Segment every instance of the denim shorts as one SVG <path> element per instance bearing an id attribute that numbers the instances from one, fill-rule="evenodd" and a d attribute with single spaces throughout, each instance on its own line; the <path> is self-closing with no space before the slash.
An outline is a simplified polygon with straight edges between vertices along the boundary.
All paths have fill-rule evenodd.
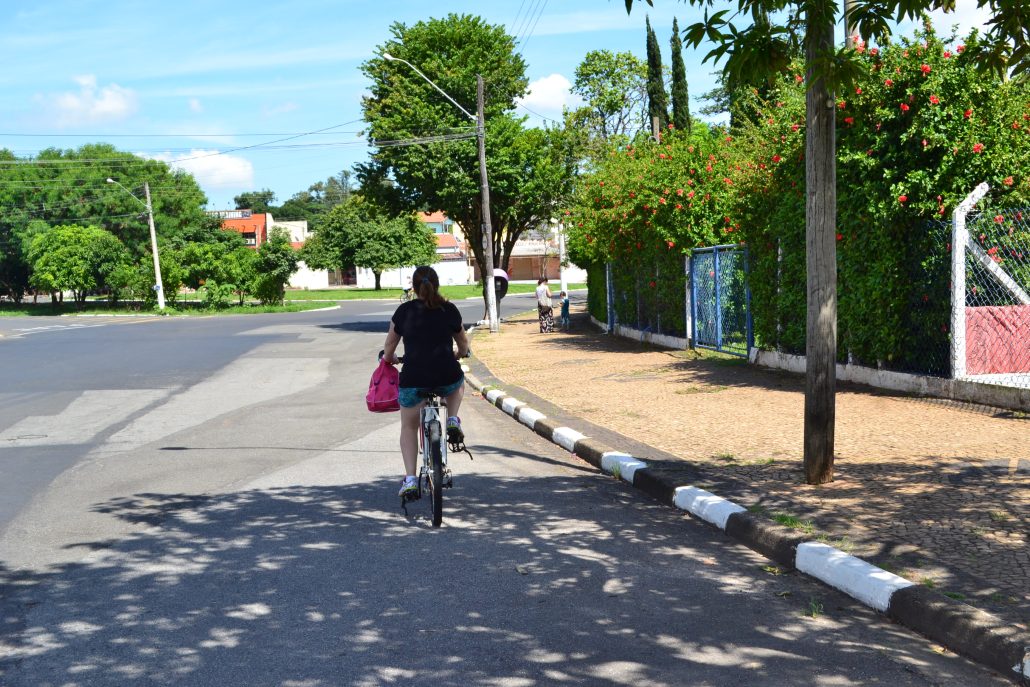
<path id="1" fill-rule="evenodd" d="M 420 392 L 433 391 L 441 397 L 445 397 L 451 394 L 461 387 L 464 383 L 464 374 L 457 381 L 449 385 L 434 387 L 400 387 L 398 390 L 398 400 L 401 407 L 408 408 L 417 407 L 426 400 L 420 396 Z"/>

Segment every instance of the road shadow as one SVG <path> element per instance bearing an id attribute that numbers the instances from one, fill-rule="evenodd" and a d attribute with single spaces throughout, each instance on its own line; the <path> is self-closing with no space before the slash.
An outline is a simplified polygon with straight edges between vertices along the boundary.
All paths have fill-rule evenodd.
<path id="1" fill-rule="evenodd" d="M 788 575 L 746 583 L 713 552 L 727 552 L 723 543 L 692 544 L 683 538 L 681 516 L 601 481 L 578 478 L 499 478 L 468 475 L 448 495 L 448 525 L 434 531 L 419 512 L 409 519 L 399 514 L 393 479 L 348 486 L 302 486 L 216 495 L 143 493 L 98 504 L 94 510 L 145 528 L 117 542 L 84 541 L 76 546 L 90 553 L 84 560 L 43 573 L 0 570 L 3 640 L 0 650 L 0 682 L 9 687 L 52 685 L 369 685 L 395 683 L 427 685 L 674 684 L 823 685 L 823 669 L 863 679 L 873 650 L 902 676 L 926 663 L 902 629 L 888 626 L 873 644 L 853 639 L 870 621 L 835 592 L 822 588 L 810 599 L 811 583 Z M 957 663 L 934 667 L 934 683 L 951 684 L 962 667 Z M 828 618 L 805 620 L 802 608 L 818 602 Z M 641 523 L 626 522 L 627 502 L 640 511 Z M 639 558 L 644 550 L 659 553 L 642 566 Z M 526 497 L 547 492 L 549 499 Z"/>

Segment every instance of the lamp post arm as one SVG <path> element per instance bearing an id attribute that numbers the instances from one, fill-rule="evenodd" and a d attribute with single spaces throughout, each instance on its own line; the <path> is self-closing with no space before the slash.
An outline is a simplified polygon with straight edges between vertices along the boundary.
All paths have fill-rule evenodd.
<path id="1" fill-rule="evenodd" d="M 406 60 L 385 53 L 383 57 L 389 61 L 397 61 L 401 62 L 409 67 L 437 91 L 466 115 L 471 121 L 477 121 L 477 117 L 469 112 L 456 101 L 448 94 L 438 86 L 416 67 Z"/>

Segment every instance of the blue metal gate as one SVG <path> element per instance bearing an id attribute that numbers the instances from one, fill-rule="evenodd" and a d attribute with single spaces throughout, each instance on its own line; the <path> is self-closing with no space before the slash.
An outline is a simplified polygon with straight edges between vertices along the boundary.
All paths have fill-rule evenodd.
<path id="1" fill-rule="evenodd" d="M 712 349 L 734 355 L 746 356 L 753 345 L 753 337 L 748 280 L 747 253 L 746 248 L 734 244 L 692 250 L 690 261 L 690 306 L 691 336 L 694 346 Z"/>

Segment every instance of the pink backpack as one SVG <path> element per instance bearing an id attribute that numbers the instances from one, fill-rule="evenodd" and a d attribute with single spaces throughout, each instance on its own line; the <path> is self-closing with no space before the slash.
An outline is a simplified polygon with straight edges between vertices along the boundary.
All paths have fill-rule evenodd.
<path id="1" fill-rule="evenodd" d="M 366 397 L 366 402 L 369 412 L 389 412 L 398 411 L 400 407 L 398 402 L 399 374 L 398 370 L 384 360 L 381 360 L 377 368 L 372 375 Z"/>

